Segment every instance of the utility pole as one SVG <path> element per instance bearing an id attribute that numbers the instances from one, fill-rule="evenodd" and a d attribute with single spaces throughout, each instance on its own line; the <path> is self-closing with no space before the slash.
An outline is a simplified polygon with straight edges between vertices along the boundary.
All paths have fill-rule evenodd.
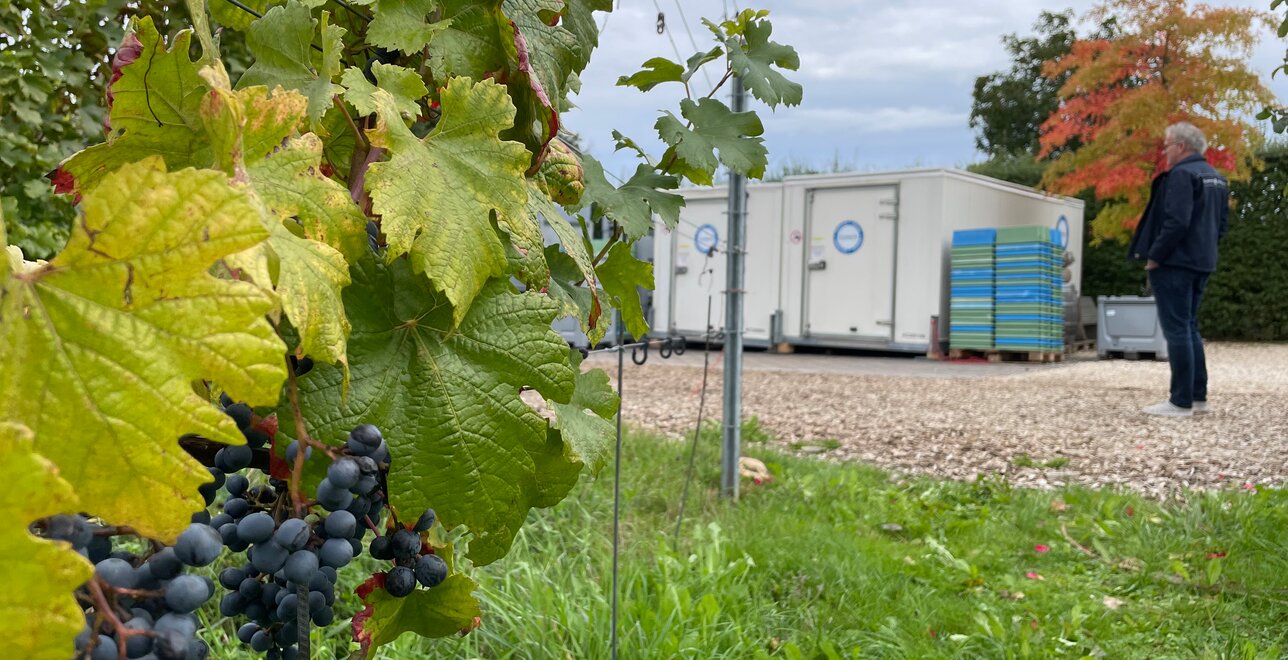
<path id="1" fill-rule="evenodd" d="M 726 248 L 727 274 L 724 357 L 722 457 L 722 496 L 738 500 L 740 477 L 739 473 L 742 378 L 745 260 L 745 224 L 747 193 L 744 176 L 731 170 L 729 181 L 728 216 L 728 240 Z M 732 112 L 744 112 L 746 103 L 744 90 L 739 74 L 732 75 Z"/>

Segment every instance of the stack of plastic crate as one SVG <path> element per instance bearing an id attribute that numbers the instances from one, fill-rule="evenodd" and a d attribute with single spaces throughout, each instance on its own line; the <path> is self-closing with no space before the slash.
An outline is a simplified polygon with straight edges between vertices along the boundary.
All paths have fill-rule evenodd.
<path id="1" fill-rule="evenodd" d="M 951 349 L 966 350 L 988 350 L 994 347 L 994 254 L 997 229 L 987 228 L 955 231 L 952 238 L 951 255 L 949 341 Z"/>
<path id="2" fill-rule="evenodd" d="M 1060 352 L 1063 348 L 1061 281 L 1063 258 L 1052 230 L 1041 226 L 1004 227 L 997 231 L 995 250 L 995 347 L 1000 350 L 1039 352 Z"/>

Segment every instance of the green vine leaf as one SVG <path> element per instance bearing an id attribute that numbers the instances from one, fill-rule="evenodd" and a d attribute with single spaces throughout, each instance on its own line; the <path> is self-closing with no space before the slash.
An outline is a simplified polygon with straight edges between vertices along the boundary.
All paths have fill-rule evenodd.
<path id="1" fill-rule="evenodd" d="M 419 52 L 434 39 L 435 35 L 449 26 L 444 22 L 431 23 L 426 19 L 436 8 L 437 0 L 377 0 L 372 6 L 373 19 L 368 25 L 365 36 L 368 43 L 391 50 L 399 50 L 406 54 L 411 54 Z"/>
<path id="2" fill-rule="evenodd" d="M 207 165 L 211 160 L 210 147 L 201 129 L 199 111 L 208 87 L 198 73 L 198 65 L 189 58 L 193 31 L 179 31 L 168 50 L 149 16 L 136 22 L 134 35 L 141 44 L 142 50 L 138 58 L 121 69 L 121 78 L 111 86 L 114 97 L 109 117 L 112 129 L 105 142 L 80 151 L 63 162 L 55 178 L 65 182 L 58 191 L 80 193 L 94 187 L 104 176 L 122 166 L 153 155 L 161 155 L 171 169 Z"/>
<path id="3" fill-rule="evenodd" d="M 475 83 L 462 77 L 449 81 L 441 96 L 442 116 L 437 126 L 421 141 L 402 122 L 392 96 L 380 89 L 374 95 L 379 123 L 369 134 L 373 145 L 389 150 L 390 160 L 370 165 L 366 180 L 375 212 L 381 216 L 381 227 L 388 241 L 390 261 L 408 252 L 415 270 L 425 273 L 452 305 L 457 323 L 465 316 L 475 295 L 489 278 L 505 274 L 507 265 L 505 245 L 491 217 L 495 212 L 503 224 L 527 215 L 527 189 L 524 174 L 530 156 L 520 143 L 499 140 L 499 133 L 513 123 L 514 109 L 504 87 L 489 81 Z"/>
<path id="4" fill-rule="evenodd" d="M 376 106 L 372 98 L 377 88 L 384 89 L 393 96 L 397 109 L 405 116 L 413 119 L 419 115 L 419 106 L 417 102 L 429 93 L 421 76 L 416 72 L 401 66 L 376 62 L 371 67 L 376 80 L 375 86 L 370 82 L 359 68 L 351 67 L 344 72 L 341 81 L 346 90 L 344 97 L 362 116 L 376 113 Z"/>
<path id="5" fill-rule="evenodd" d="M 580 46 L 581 52 L 588 59 L 599 42 L 599 29 L 593 11 L 611 12 L 613 8 L 613 0 L 566 0 L 563 23 L 565 27 L 576 39 Z"/>
<path id="6" fill-rule="evenodd" d="M 416 589 L 404 598 L 393 597 L 377 585 L 362 597 L 367 610 L 354 617 L 353 624 L 356 638 L 367 658 L 372 658 L 379 647 L 392 642 L 404 633 L 410 632 L 429 638 L 445 637 L 473 628 L 475 619 L 482 615 L 478 602 L 472 594 L 478 585 L 464 575 L 454 574 L 432 589 Z M 368 590 L 360 588 L 360 594 Z"/>
<path id="7" fill-rule="evenodd" d="M 72 640 L 84 625 L 84 614 L 71 593 L 93 575 L 93 567 L 65 543 L 37 538 L 28 531 L 28 524 L 40 518 L 75 510 L 76 497 L 68 483 L 59 477 L 57 468 L 42 456 L 33 452 L 30 431 L 24 427 L 0 423 L 0 478 L 6 486 L 0 490 L 0 511 L 5 511 L 4 524 L 0 528 L 0 554 L 6 558 L 0 565 L 0 578 L 7 587 L 0 594 L 0 633 L 10 652 L 21 658 L 33 660 L 62 660 L 75 655 Z"/>
<path id="8" fill-rule="evenodd" d="M 219 172 L 200 169 L 169 173 L 156 157 L 121 168 L 84 196 L 81 217 L 65 250 L 43 267 L 11 273 L 0 293 L 0 400 L 5 401 L 4 419 L 29 426 L 35 433 L 35 449 L 55 463 L 80 498 L 81 506 L 110 520 L 127 521 L 145 536 L 172 541 L 204 503 L 196 488 L 211 479 L 207 470 L 178 447 L 179 436 L 192 433 L 232 445 L 245 442 L 233 421 L 192 390 L 191 381 L 212 378 L 238 398 L 259 406 L 276 402 L 285 373 L 283 344 L 263 316 L 273 307 L 270 298 L 250 284 L 216 279 L 207 272 L 216 261 L 260 243 L 266 235 L 253 204 Z"/>
<path id="9" fill-rule="evenodd" d="M 308 115 L 311 126 L 318 130 L 323 115 L 332 104 L 332 97 L 344 90 L 331 82 L 341 69 L 342 39 L 346 29 L 329 24 L 329 12 L 322 12 L 320 22 L 314 19 L 309 9 L 297 0 L 293 0 L 285 5 L 271 8 L 247 30 L 246 44 L 255 60 L 238 81 L 238 89 L 261 85 L 271 89 L 278 86 L 299 91 L 308 99 Z M 319 62 L 314 62 L 311 46 L 316 25 L 320 25 L 322 51 Z"/>
<path id="10" fill-rule="evenodd" d="M 526 43 L 530 61 L 541 86 L 556 110 L 563 110 L 561 105 L 567 95 L 570 77 L 581 72 L 589 61 L 590 53 L 582 48 L 577 36 L 561 25 L 550 25 L 564 8 L 564 0 L 505 0 L 502 4 L 504 13 L 514 24 L 517 31 Z"/>
<path id="11" fill-rule="evenodd" d="M 642 337 L 648 333 L 649 327 L 644 317 L 638 288 L 652 290 L 654 286 L 653 265 L 634 258 L 631 250 L 631 246 L 625 243 L 618 243 L 611 248 L 606 259 L 598 268 L 599 280 L 606 294 L 611 298 L 613 305 L 620 313 L 628 331 L 636 338 Z"/>
<path id="12" fill-rule="evenodd" d="M 677 189 L 680 183 L 676 177 L 658 173 L 648 165 L 639 165 L 634 175 L 619 188 L 615 188 L 607 181 L 601 163 L 588 155 L 583 155 L 585 190 L 581 200 L 582 205 L 596 204 L 606 216 L 618 223 L 632 240 L 644 237 L 653 227 L 653 214 L 659 215 L 669 228 L 674 228 L 678 223 L 680 210 L 684 205 L 684 197 L 660 191 Z"/>
<path id="13" fill-rule="evenodd" d="M 723 163 L 732 170 L 752 178 L 762 178 L 767 164 L 768 153 L 760 136 L 763 132 L 763 126 L 754 112 L 733 113 L 724 103 L 713 99 L 705 98 L 696 103 L 686 98 L 680 102 L 682 115 L 693 125 L 691 130 L 668 111 L 654 124 L 662 140 L 673 147 L 678 158 L 685 163 L 679 168 L 698 185 L 710 185 L 718 164 Z"/>
<path id="14" fill-rule="evenodd" d="M 549 492 L 565 494 L 576 484 L 577 467 L 565 459 L 563 443 L 549 443 L 546 421 L 519 398 L 520 387 L 532 387 L 548 401 L 566 403 L 573 397 L 574 374 L 569 364 L 567 344 L 550 328 L 558 307 L 550 298 L 534 292 L 515 293 L 504 279 L 490 282 L 455 329 L 449 302 L 400 258 L 387 266 L 375 263 L 374 257 L 352 266 L 353 284 L 344 290 L 344 302 L 354 329 L 349 348 L 353 374 L 348 399 L 342 398 L 342 376 L 337 368 L 321 364 L 299 380 L 301 411 L 311 437 L 338 444 L 357 423 L 372 423 L 383 429 L 394 460 L 388 477 L 391 502 L 400 511 L 420 511 L 433 506 L 445 528 L 465 524 L 474 535 L 469 556 L 480 566 L 505 555 L 529 508 L 547 501 Z M 294 417 L 289 405 L 277 409 L 283 434 L 294 435 Z"/>
<path id="15" fill-rule="evenodd" d="M 558 239 L 561 247 L 576 268 L 575 272 L 557 278 L 547 250 L 547 261 L 552 287 L 565 293 L 560 300 L 565 303 L 565 311 L 580 318 L 584 330 L 592 339 L 602 338 L 607 328 L 599 328 L 602 314 L 602 305 L 598 295 L 598 286 L 592 258 L 580 234 L 559 210 L 547 194 L 533 182 L 529 186 L 530 210 L 534 218 L 543 217 Z M 574 287 L 573 283 L 579 280 L 584 281 L 587 287 Z M 585 293 L 571 294 L 572 288 L 580 288 Z"/>
<path id="16" fill-rule="evenodd" d="M 453 77 L 465 77 L 473 79 L 482 79 L 491 72 L 499 71 L 507 66 L 505 43 L 502 39 L 504 33 L 509 32 L 508 20 L 501 10 L 501 0 L 441 0 L 442 24 L 447 26 L 441 33 L 437 34 L 428 46 L 430 69 L 436 80 L 447 80 Z"/>
<path id="17" fill-rule="evenodd" d="M 779 105 L 796 106 L 802 102 L 803 90 L 801 85 L 789 80 L 773 67 L 796 71 L 800 64 L 799 57 L 793 47 L 769 41 L 773 25 L 767 20 L 752 20 L 747 22 L 743 31 L 745 41 L 740 43 L 738 39 L 727 39 L 726 44 L 729 55 L 730 63 L 736 74 L 742 77 L 743 83 L 753 96 L 772 107 Z"/>
<path id="18" fill-rule="evenodd" d="M 566 456 L 569 461 L 583 464 L 593 476 L 597 476 L 612 455 L 616 431 L 614 422 L 619 408 L 619 397 L 611 387 L 608 374 L 602 368 L 581 372 L 581 354 L 576 351 L 570 351 L 570 359 L 573 369 L 578 372 L 573 398 L 568 404 L 550 403 L 557 416 L 556 426 L 564 443 Z"/>
<path id="19" fill-rule="evenodd" d="M 299 335 L 299 350 L 319 361 L 347 364 L 346 345 L 350 327 L 341 302 L 340 290 L 349 283 L 347 259 L 356 259 L 366 251 L 365 218 L 341 185 L 320 174 L 323 147 L 321 139 L 313 133 L 290 137 L 305 120 L 307 100 L 295 91 L 276 90 L 271 96 L 264 87 L 251 87 L 236 92 L 215 84 L 202 112 L 225 169 L 248 183 L 269 239 L 248 251 L 228 258 L 229 265 L 242 269 L 264 288 L 275 292 L 283 310 Z"/>
<path id="20" fill-rule="evenodd" d="M 681 65 L 662 57 L 655 57 L 643 62 L 643 69 L 629 76 L 621 76 L 617 81 L 617 86 L 633 86 L 644 92 L 649 91 L 658 85 L 668 82 L 683 82 L 685 70 Z"/>

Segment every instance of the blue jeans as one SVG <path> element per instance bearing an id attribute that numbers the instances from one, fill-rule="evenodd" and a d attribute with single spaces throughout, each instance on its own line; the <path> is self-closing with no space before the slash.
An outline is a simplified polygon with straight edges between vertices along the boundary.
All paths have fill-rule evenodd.
<path id="1" fill-rule="evenodd" d="M 1178 267 L 1163 266 L 1149 272 L 1149 280 L 1155 297 L 1159 322 L 1168 347 L 1171 372 L 1170 403 L 1182 408 L 1191 408 L 1194 401 L 1207 401 L 1207 372 L 1203 343 L 1198 331 L 1198 311 L 1204 290 L 1211 274 Z"/>

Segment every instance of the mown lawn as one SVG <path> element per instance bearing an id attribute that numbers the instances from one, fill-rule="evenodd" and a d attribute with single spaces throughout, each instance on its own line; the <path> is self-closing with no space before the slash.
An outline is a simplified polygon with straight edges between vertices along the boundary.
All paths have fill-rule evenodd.
<path id="1" fill-rule="evenodd" d="M 1279 490 L 1234 490 L 1163 505 L 1130 494 L 1074 488 L 1046 492 L 1015 489 L 995 478 L 963 483 L 918 479 L 898 480 L 877 469 L 790 457 L 762 449 L 754 426 L 747 431 L 747 454 L 766 461 L 776 478 L 760 486 L 747 484 L 737 505 L 718 500 L 718 434 L 704 433 L 686 519 L 677 543 L 673 535 L 688 457 L 686 445 L 638 433 L 626 437 L 624 456 L 619 652 L 621 658 L 931 658 L 936 657 L 1279 658 L 1288 629 L 1288 495 Z M 465 637 L 425 642 L 406 635 L 379 655 L 384 658 L 609 658 L 612 497 L 611 466 L 598 480 L 586 479 L 570 499 L 551 510 L 534 512 L 506 559 L 476 571 L 485 613 L 482 627 Z M 316 634 L 315 657 L 345 657 L 348 627 L 340 623 Z M 242 657 L 242 646 L 221 642 L 233 627 L 229 623 L 208 634 L 217 657 Z M 350 593 L 338 607 L 340 613 L 353 612 L 357 601 Z M 349 569 L 341 579 L 356 583 L 359 571 Z"/>

